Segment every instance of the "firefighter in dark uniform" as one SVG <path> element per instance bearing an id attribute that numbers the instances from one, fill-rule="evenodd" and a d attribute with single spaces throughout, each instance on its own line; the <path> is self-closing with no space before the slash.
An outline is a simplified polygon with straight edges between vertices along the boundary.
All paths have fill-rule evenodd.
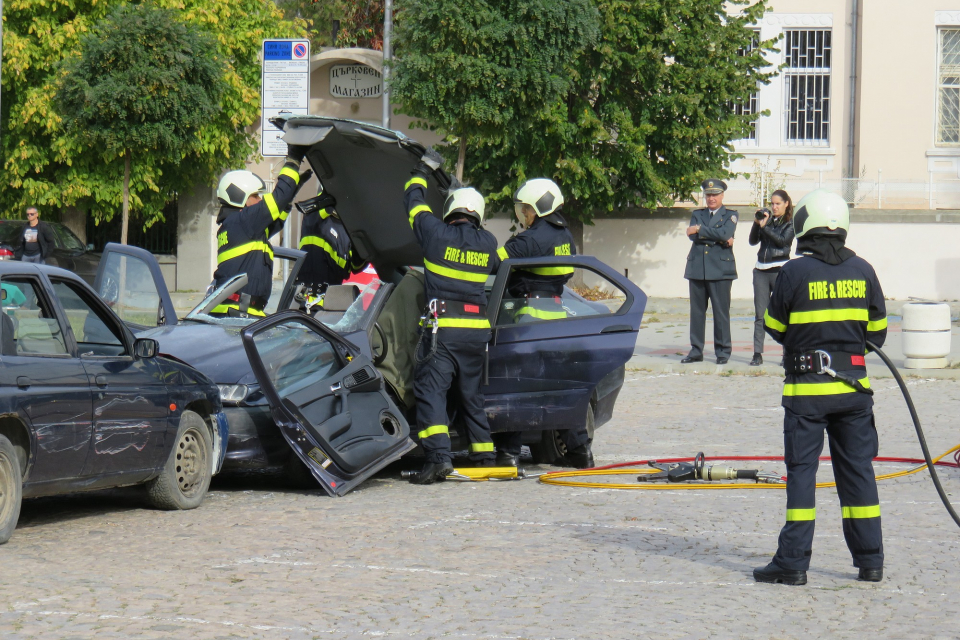
<path id="1" fill-rule="evenodd" d="M 563 194 L 553 180 L 538 178 L 526 181 L 514 195 L 515 214 L 525 230 L 509 239 L 497 252 L 499 259 L 576 255 L 576 245 L 564 219 L 559 211 L 564 202 Z M 515 313 L 516 323 L 563 319 L 567 317 L 562 301 L 564 285 L 573 277 L 573 267 L 552 266 L 548 267 L 519 267 L 511 276 L 508 286 L 508 295 L 523 300 Z M 590 437 L 585 428 L 564 431 L 560 433 L 568 452 L 556 464 L 585 468 L 594 466 Z M 496 433 L 497 466 L 518 466 L 522 435 L 518 432 Z"/>
<path id="2" fill-rule="evenodd" d="M 242 273 L 247 274 L 248 283 L 227 301 L 212 310 L 211 315 L 238 317 L 264 317 L 264 310 L 272 290 L 273 251 L 268 238 L 281 230 L 288 216 L 290 206 L 301 182 L 299 167 L 308 147 L 290 145 L 286 160 L 271 194 L 259 195 L 266 189 L 263 181 L 252 172 L 241 170 L 228 172 L 220 181 L 217 194 L 222 207 L 216 220 L 220 226 L 217 232 L 218 249 L 216 270 L 214 274 L 214 287 L 219 287 L 232 277 Z"/>
<path id="3" fill-rule="evenodd" d="M 299 248 L 307 254 L 298 276 L 299 280 L 310 288 L 315 295 L 322 295 L 328 286 L 342 284 L 351 274 L 361 272 L 366 263 L 358 259 L 353 253 L 351 240 L 335 208 L 336 200 L 331 194 L 323 193 L 314 198 L 296 203 L 296 207 L 303 213 Z"/>
<path id="4" fill-rule="evenodd" d="M 864 361 L 867 340 L 880 347 L 885 340 L 887 325 L 884 297 L 873 267 L 844 245 L 849 225 L 849 207 L 840 195 L 817 189 L 799 201 L 793 222 L 798 241 L 797 252 L 801 257 L 781 267 L 764 320 L 766 332 L 784 346 L 785 383 L 783 391 L 785 460 L 787 467 L 786 525 L 781 530 L 777 552 L 768 566 L 754 570 L 756 581 L 804 585 L 812 551 L 816 511 L 815 487 L 818 462 L 826 430 L 841 509 L 844 536 L 860 581 L 881 581 L 884 559 L 878 494 L 872 460 L 878 454 L 878 438 L 874 422 L 872 393 Z"/>
<path id="5" fill-rule="evenodd" d="M 707 207 L 694 210 L 686 234 L 693 243 L 689 252 L 684 277 L 689 281 L 690 303 L 690 333 L 691 351 L 680 363 L 699 362 L 703 360 L 707 304 L 708 300 L 713 309 L 714 339 L 716 364 L 727 364 L 732 351 L 732 344 L 729 313 L 731 298 L 732 281 L 738 277 L 732 245 L 738 219 L 737 212 L 723 206 L 723 195 L 727 186 L 722 180 L 710 179 L 702 183 Z"/>
<path id="6" fill-rule="evenodd" d="M 427 458 L 424 469 L 410 479 L 415 484 L 427 484 L 443 479 L 453 470 L 447 401 L 448 390 L 456 385 L 470 443 L 470 459 L 479 466 L 493 466 L 495 452 L 485 411 L 481 383 L 491 329 L 486 310 L 485 284 L 488 276 L 498 265 L 496 237 L 481 227 L 484 211 L 484 198 L 473 188 L 461 188 L 450 192 L 445 202 L 442 221 L 434 215 L 426 201 L 427 178 L 443 160 L 429 148 L 405 186 L 404 203 L 413 230 L 424 254 L 425 292 L 429 305 L 422 331 L 423 339 L 418 351 L 414 385 L 417 407 L 416 436 Z"/>

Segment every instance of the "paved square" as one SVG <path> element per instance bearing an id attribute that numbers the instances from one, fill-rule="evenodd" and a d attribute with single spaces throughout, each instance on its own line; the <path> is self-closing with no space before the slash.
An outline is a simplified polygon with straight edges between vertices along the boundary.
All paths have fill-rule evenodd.
<path id="1" fill-rule="evenodd" d="M 750 572 L 772 556 L 785 509 L 782 490 L 696 491 L 615 491 L 545 486 L 533 481 L 410 487 L 392 468 L 342 499 L 334 499 L 308 492 L 287 490 L 273 478 L 218 479 L 201 509 L 177 513 L 148 510 L 136 489 L 27 501 L 15 537 L 1 549 L 0 632 L 4 638 L 510 638 L 538 640 L 577 638 L 818 638 L 829 637 L 956 638 L 960 616 L 960 531 L 947 516 L 925 472 L 880 484 L 887 562 L 884 582 L 858 583 L 841 535 L 840 511 L 834 490 L 819 490 L 819 522 L 808 586 L 755 585 Z M 614 420 L 598 431 L 595 447 L 599 465 L 651 457 L 695 455 L 778 455 L 782 452 L 778 377 L 669 374 L 629 371 Z M 941 453 L 959 441 L 960 382 L 912 379 L 910 383 L 934 453 Z M 905 407 L 892 379 L 875 381 L 881 456 L 921 456 Z M 960 472 L 946 468 L 941 474 L 948 491 L 959 494 Z M 782 464 L 763 464 L 765 471 L 782 471 Z M 826 464 L 820 479 L 833 479 Z M 902 468 L 878 464 L 878 472 Z"/>

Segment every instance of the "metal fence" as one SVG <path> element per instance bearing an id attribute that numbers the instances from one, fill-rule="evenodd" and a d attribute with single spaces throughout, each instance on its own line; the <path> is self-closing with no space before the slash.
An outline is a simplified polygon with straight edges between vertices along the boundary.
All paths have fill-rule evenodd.
<path id="1" fill-rule="evenodd" d="M 128 228 L 128 244 L 141 247 L 155 254 L 164 254 L 177 255 L 177 233 L 178 223 L 177 202 L 173 201 L 164 208 L 164 220 L 156 222 L 144 231 L 142 220 L 138 220 L 132 214 Z M 118 213 L 109 221 L 104 221 L 97 225 L 93 218 L 88 216 L 86 229 L 87 235 L 87 242 L 94 245 L 96 251 L 102 251 L 107 242 L 119 242 L 121 238 L 122 226 L 122 216 Z"/>
<path id="2" fill-rule="evenodd" d="M 906 180 L 867 178 L 821 179 L 802 179 L 779 175 L 767 182 L 774 187 L 763 189 L 768 192 L 776 188 L 784 188 L 795 202 L 814 189 L 822 188 L 839 193 L 855 208 L 870 209 L 914 209 L 919 210 L 960 209 L 960 179 Z M 731 181 L 725 200 L 726 204 L 755 205 L 757 198 L 757 190 L 748 179 L 741 178 Z"/>

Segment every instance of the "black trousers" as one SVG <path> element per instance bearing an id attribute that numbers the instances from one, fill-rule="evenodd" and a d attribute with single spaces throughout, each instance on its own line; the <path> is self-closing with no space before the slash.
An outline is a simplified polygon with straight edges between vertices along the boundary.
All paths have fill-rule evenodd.
<path id="1" fill-rule="evenodd" d="M 690 279 L 689 283 L 690 299 L 690 341 L 691 345 L 690 356 L 699 357 L 703 355 L 707 306 L 708 300 L 713 310 L 715 356 L 729 358 L 732 351 L 732 344 L 729 313 L 731 297 L 732 280 L 698 280 Z"/>
<path id="2" fill-rule="evenodd" d="M 449 434 L 449 418 L 447 403 L 448 392 L 455 386 L 470 442 L 470 459 L 483 464 L 494 461 L 495 453 L 489 425 L 484 410 L 484 401 L 481 389 L 486 343 L 481 341 L 463 342 L 443 339 L 444 328 L 437 334 L 425 338 L 425 342 L 431 339 L 437 340 L 436 352 L 416 368 L 414 383 L 414 392 L 417 402 L 417 431 L 415 435 L 429 462 L 451 461 L 453 456 Z"/>
<path id="3" fill-rule="evenodd" d="M 514 456 L 519 456 L 522 448 L 522 432 L 501 432 L 494 434 L 494 441 L 498 451 Z M 585 426 L 580 428 L 559 431 L 562 440 L 569 451 L 591 443 L 590 437 Z"/>
<path id="4" fill-rule="evenodd" d="M 781 531 L 774 561 L 786 570 L 805 570 L 809 569 L 816 517 L 815 494 L 816 476 L 826 430 L 843 520 L 843 533 L 855 567 L 881 568 L 884 560 L 878 493 L 872 461 L 879 451 L 872 407 L 864 409 L 816 415 L 801 415 L 785 408 L 784 429 L 785 460 L 787 467 L 787 510 L 786 523 Z"/>

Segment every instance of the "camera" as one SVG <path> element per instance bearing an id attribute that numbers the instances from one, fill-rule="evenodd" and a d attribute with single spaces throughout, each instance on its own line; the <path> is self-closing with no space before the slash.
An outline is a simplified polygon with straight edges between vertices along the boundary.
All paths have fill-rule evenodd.
<path id="1" fill-rule="evenodd" d="M 755 216 L 757 221 L 762 221 L 766 216 L 773 215 L 769 209 L 764 207 L 756 211 Z"/>

